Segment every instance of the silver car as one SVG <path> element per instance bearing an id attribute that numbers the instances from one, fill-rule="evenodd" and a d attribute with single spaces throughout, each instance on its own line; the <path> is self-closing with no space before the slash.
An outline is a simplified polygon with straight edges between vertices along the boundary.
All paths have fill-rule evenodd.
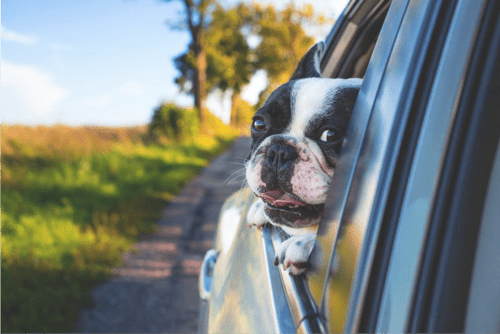
<path id="1" fill-rule="evenodd" d="M 500 151 L 498 146 L 500 130 L 500 0 L 356 0 L 350 2 L 325 41 L 327 48 L 321 66 L 325 77 L 359 77 L 364 79 L 345 138 L 320 226 L 316 246 L 311 257 L 316 269 L 295 278 L 273 264 L 275 247 L 284 236 L 278 228 L 248 229 L 245 216 L 254 195 L 246 188 L 232 196 L 224 205 L 213 249 L 206 254 L 200 274 L 200 294 L 202 301 L 200 332 L 293 333 L 360 332 L 500 332 Z M 331 270 L 335 258 L 338 258 L 338 270 Z"/>

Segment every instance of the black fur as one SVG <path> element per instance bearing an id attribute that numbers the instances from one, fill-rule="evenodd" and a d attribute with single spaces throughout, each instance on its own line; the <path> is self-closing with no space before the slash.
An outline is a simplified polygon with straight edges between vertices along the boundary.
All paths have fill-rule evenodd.
<path id="1" fill-rule="evenodd" d="M 319 42 L 309 49 L 308 51 L 300 61 L 296 70 L 290 79 L 290 81 L 299 79 L 317 77 L 321 77 L 319 65 L 319 61 L 321 58 L 324 48 L 324 42 Z"/>

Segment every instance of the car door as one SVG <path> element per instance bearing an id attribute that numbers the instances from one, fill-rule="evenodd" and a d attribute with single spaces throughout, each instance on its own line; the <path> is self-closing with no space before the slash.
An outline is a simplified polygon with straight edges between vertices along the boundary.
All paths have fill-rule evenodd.
<path id="1" fill-rule="evenodd" d="M 353 332 L 463 331 L 468 308 L 471 315 L 481 313 L 480 293 L 469 294 L 479 229 L 484 222 L 483 211 L 487 190 L 495 175 L 490 176 L 497 146 L 500 127 L 498 89 L 498 1 L 393 0 L 378 39 L 360 91 L 332 183 L 318 237 L 319 244 L 312 257 L 321 270 L 308 277 L 309 287 L 319 306 L 319 311 L 325 330 Z M 486 280 L 482 265 L 473 274 Z M 478 328 L 472 317 L 468 317 L 469 328 Z M 498 322 L 490 317 L 490 328 L 498 328 Z M 476 300 L 474 306 L 468 306 L 469 298 Z M 499 308 L 498 302 L 489 301 L 489 305 Z M 490 230 L 495 231 L 495 224 L 490 223 Z"/>

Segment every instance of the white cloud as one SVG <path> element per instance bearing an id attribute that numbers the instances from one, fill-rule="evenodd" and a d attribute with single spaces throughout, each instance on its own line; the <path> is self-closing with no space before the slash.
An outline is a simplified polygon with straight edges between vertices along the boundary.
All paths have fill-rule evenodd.
<path id="1" fill-rule="evenodd" d="M 7 29 L 3 26 L 1 26 L 1 39 L 4 41 L 9 42 L 13 42 L 21 44 L 30 46 L 35 44 L 39 41 L 38 40 L 35 36 L 32 36 L 20 33 L 15 32 Z"/>
<path id="2" fill-rule="evenodd" d="M 57 104 L 68 94 L 67 90 L 57 85 L 51 75 L 29 65 L 18 65 L 5 61 L 1 61 L 1 95 L 0 104 L 3 116 L 10 120 L 9 113 L 16 113 L 16 121 L 23 117 L 18 116 L 23 114 L 28 122 L 32 116 L 38 119 L 51 117 Z"/>
<path id="3" fill-rule="evenodd" d="M 144 89 L 140 83 L 136 81 L 131 80 L 127 80 L 119 89 L 120 94 L 128 96 L 139 96 L 144 94 Z"/>

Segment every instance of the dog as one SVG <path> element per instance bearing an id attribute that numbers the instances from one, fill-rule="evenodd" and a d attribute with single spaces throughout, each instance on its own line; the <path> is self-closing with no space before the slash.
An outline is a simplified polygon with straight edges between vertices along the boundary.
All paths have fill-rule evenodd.
<path id="1" fill-rule="evenodd" d="M 325 202 L 349 120 L 363 79 L 333 79 L 321 77 L 320 62 L 325 43 L 321 42 L 311 47 L 299 63 L 296 70 L 288 82 L 276 89 L 254 115 L 251 130 L 252 141 L 250 153 L 245 164 L 247 183 L 258 199 L 250 207 L 247 217 L 248 225 L 262 228 L 267 222 L 280 227 L 291 237 L 280 244 L 276 252 L 275 265 L 281 264 L 293 275 L 299 275 L 307 271 L 309 257 L 314 246 L 318 225 L 320 221 Z"/>

